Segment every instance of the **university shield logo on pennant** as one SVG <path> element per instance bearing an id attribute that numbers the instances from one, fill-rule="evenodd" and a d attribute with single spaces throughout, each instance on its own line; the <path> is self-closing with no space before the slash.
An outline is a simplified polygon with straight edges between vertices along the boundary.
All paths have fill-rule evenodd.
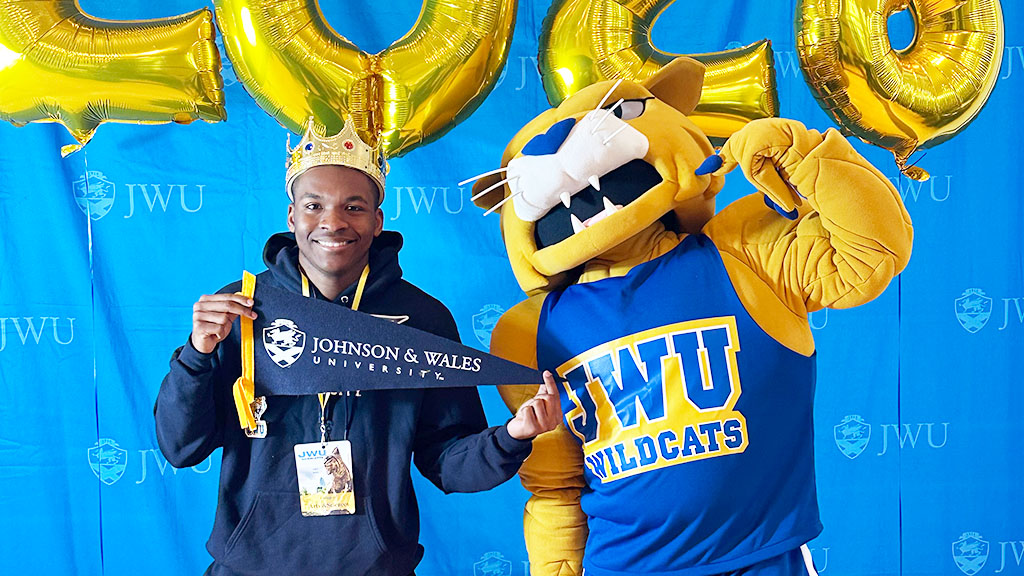
<path id="1" fill-rule="evenodd" d="M 293 321 L 286 319 L 277 319 L 269 326 L 263 329 L 263 342 L 266 351 L 273 362 L 284 369 L 290 366 L 302 355 L 304 347 L 306 334 L 300 330 Z"/>
<path id="2" fill-rule="evenodd" d="M 851 415 L 845 417 L 840 424 L 834 425 L 834 436 L 835 442 L 842 454 L 851 459 L 858 457 L 865 449 L 869 442 L 871 430 L 871 425 L 863 420 L 859 415 Z"/>
<path id="3" fill-rule="evenodd" d="M 954 560 L 961 571 L 968 576 L 973 576 L 983 568 L 987 560 L 989 552 L 989 543 L 981 538 L 981 534 L 974 532 L 964 532 L 960 539 L 952 544 L 952 552 Z"/>
<path id="4" fill-rule="evenodd" d="M 479 561 L 474 564 L 474 576 L 511 576 L 512 566 L 511 561 L 505 559 L 501 553 L 497 552 L 487 552 Z"/>
<path id="5" fill-rule="evenodd" d="M 478 340 L 484 347 L 489 349 L 491 336 L 493 330 L 498 320 L 505 311 L 504 309 L 497 305 L 485 305 L 479 312 L 472 317 L 473 329 Z"/>
<path id="6" fill-rule="evenodd" d="M 115 185 L 104 177 L 103 172 L 95 171 L 88 171 L 72 183 L 73 191 L 76 202 L 82 211 L 93 220 L 98 220 L 106 215 L 113 206 L 115 198 Z"/>
<path id="7" fill-rule="evenodd" d="M 97 441 L 95 445 L 87 450 L 90 467 L 94 473 L 104 484 L 111 485 L 118 481 L 124 473 L 127 463 L 127 450 L 120 448 L 114 439 L 102 438 Z"/>
<path id="8" fill-rule="evenodd" d="M 986 296 L 981 289 L 969 289 L 964 291 L 963 295 L 955 301 L 955 310 L 957 319 L 963 328 L 972 334 L 978 332 L 987 324 L 992 312 L 992 298 Z"/>

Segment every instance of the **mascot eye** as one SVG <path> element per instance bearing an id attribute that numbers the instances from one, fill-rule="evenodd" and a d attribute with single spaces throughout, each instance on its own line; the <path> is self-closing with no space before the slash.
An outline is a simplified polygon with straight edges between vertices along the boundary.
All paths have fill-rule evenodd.
<path id="1" fill-rule="evenodd" d="M 645 102 L 647 98 L 642 99 L 626 100 L 617 106 L 611 106 L 614 115 L 621 120 L 631 120 L 637 118 L 643 114 L 645 110 Z"/>

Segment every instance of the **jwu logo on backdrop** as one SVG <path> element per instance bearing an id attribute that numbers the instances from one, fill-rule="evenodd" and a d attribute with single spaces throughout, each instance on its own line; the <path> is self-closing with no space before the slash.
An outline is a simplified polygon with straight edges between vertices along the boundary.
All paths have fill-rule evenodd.
<path id="1" fill-rule="evenodd" d="M 404 214 L 436 214 L 445 213 L 453 215 L 462 213 L 467 207 L 474 207 L 469 200 L 471 188 L 466 186 L 456 186 L 457 179 L 453 179 L 452 185 L 442 186 L 392 186 L 392 192 L 386 196 L 383 208 L 387 219 L 391 221 L 398 220 Z"/>
<path id="2" fill-rule="evenodd" d="M 1024 72 L 1024 46 L 1005 46 L 1005 52 L 1001 70 L 1000 80 L 1005 80 L 1013 77 L 1015 71 L 1019 74 Z"/>
<path id="3" fill-rule="evenodd" d="M 998 318 L 1001 312 L 1002 321 L 998 331 L 1005 330 L 1011 326 L 1017 326 L 1024 325 L 1024 307 L 1022 303 L 1023 297 L 1002 297 L 998 301 L 987 295 L 983 290 L 975 288 L 968 288 L 954 301 L 955 317 L 963 329 L 972 334 L 977 333 L 987 326 L 994 311 Z"/>
<path id="4" fill-rule="evenodd" d="M 818 547 L 809 547 L 808 550 L 811 556 L 812 562 L 818 575 L 826 572 L 828 565 L 829 547 Z"/>
<path id="5" fill-rule="evenodd" d="M 530 576 L 530 568 L 528 560 L 522 560 L 516 563 L 510 560 L 506 559 L 502 553 L 495 551 L 484 553 L 479 560 L 473 564 L 473 576 L 513 576 L 513 571 L 516 576 Z"/>
<path id="6" fill-rule="evenodd" d="M 960 539 L 952 544 L 953 559 L 960 570 L 968 576 L 975 576 L 985 565 L 989 555 L 989 543 L 983 539 L 979 533 L 973 532 L 966 532 L 961 535 Z"/>
<path id="7" fill-rule="evenodd" d="M 89 464 L 93 472 L 104 484 L 111 485 L 120 480 L 127 466 L 128 451 L 118 446 L 117 442 L 108 438 L 101 438 L 87 451 Z"/>
<path id="8" fill-rule="evenodd" d="M 195 213 L 202 209 L 205 184 L 126 183 L 121 189 L 123 198 L 118 201 L 118 186 L 99 171 L 87 171 L 72 183 L 72 187 L 75 199 L 81 211 L 95 221 L 99 220 L 108 215 L 117 206 L 122 218 L 131 218 L 140 213 L 165 213 L 179 210 L 186 213 Z"/>
<path id="9" fill-rule="evenodd" d="M 93 446 L 87 449 L 87 456 L 89 465 L 94 474 L 101 482 L 109 486 L 114 484 L 121 480 L 126 472 L 133 457 L 131 452 L 119 446 L 116 440 L 109 438 L 100 438 Z M 136 451 L 138 459 L 138 474 L 134 484 L 143 484 L 147 479 L 156 476 L 151 472 L 152 467 L 147 465 L 149 461 L 153 460 L 160 477 L 164 477 L 169 467 L 172 476 L 176 476 L 179 470 L 170 465 L 157 449 L 140 449 Z M 190 468 L 184 469 L 199 474 L 205 474 L 212 469 L 212 460 L 208 457 L 204 462 Z"/>
<path id="10" fill-rule="evenodd" d="M 799 60 L 795 50 L 773 50 L 775 65 L 776 76 L 781 79 L 798 79 L 802 77 L 802 73 Z M 739 42 L 730 42 L 725 49 L 733 49 L 742 47 L 744 45 Z"/>
<path id="11" fill-rule="evenodd" d="M 0 317 L 0 353 L 8 347 L 8 332 L 10 327 L 11 336 L 10 341 L 12 346 L 20 345 L 22 347 L 47 343 L 51 340 L 57 344 L 68 345 L 74 340 L 74 323 L 77 318 L 67 317 Z"/>
<path id="12" fill-rule="evenodd" d="M 881 450 L 874 454 L 881 457 L 890 451 L 890 435 L 894 439 L 892 445 L 893 449 L 898 442 L 898 450 L 923 448 L 940 449 L 947 445 L 949 432 L 949 422 L 942 423 L 880 424 L 876 436 L 881 442 Z M 848 415 L 833 427 L 833 435 L 836 446 L 843 455 L 850 459 L 855 459 L 863 454 L 871 441 L 873 426 L 858 415 Z"/>
<path id="13" fill-rule="evenodd" d="M 911 205 L 923 201 L 944 202 L 950 198 L 952 187 L 953 175 L 948 174 L 944 175 L 934 174 L 926 181 L 916 181 L 902 175 L 889 178 L 898 191 L 905 204 Z"/>
<path id="14" fill-rule="evenodd" d="M 508 560 L 499 552 L 488 552 L 482 556 L 480 560 L 473 565 L 473 576 L 512 576 L 512 562 Z"/>
<path id="15" fill-rule="evenodd" d="M 474 333 L 478 340 L 486 349 L 490 348 L 491 335 L 498 320 L 505 311 L 502 307 L 492 304 L 484 306 L 479 312 L 472 317 L 472 324 Z"/>
<path id="16" fill-rule="evenodd" d="M 510 58 L 506 66 L 505 65 L 493 90 L 497 91 L 500 89 L 507 91 L 518 92 L 526 88 L 531 81 L 539 81 L 537 55 L 531 56 L 519 56 L 517 66 L 514 59 Z"/>
<path id="17" fill-rule="evenodd" d="M 996 553 L 988 541 L 978 532 L 963 532 L 959 539 L 952 543 L 952 558 L 958 568 L 967 576 L 974 576 L 985 568 L 990 557 L 999 554 L 998 568 L 990 572 L 994 574 L 1019 574 L 1024 563 L 1024 540 L 1007 540 L 997 542 L 998 552 Z"/>

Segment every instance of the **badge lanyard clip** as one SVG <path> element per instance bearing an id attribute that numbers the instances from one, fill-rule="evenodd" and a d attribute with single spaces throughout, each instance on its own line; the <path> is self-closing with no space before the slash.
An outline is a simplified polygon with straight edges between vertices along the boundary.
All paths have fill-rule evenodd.
<path id="1" fill-rule="evenodd" d="M 320 406 L 320 430 L 321 434 L 320 441 L 322 446 L 326 446 L 328 440 L 330 428 L 330 423 L 326 418 L 326 407 L 329 400 L 333 393 L 322 393 L 318 395 Z"/>
<path id="2" fill-rule="evenodd" d="M 337 395 L 343 397 L 345 417 L 342 440 L 347 440 L 352 418 L 353 402 L 349 402 L 348 394 L 320 393 L 318 397 L 320 406 L 320 442 L 323 447 L 330 440 L 331 423 L 327 418 L 327 406 L 332 395 Z M 362 271 L 353 297 L 352 310 L 357 311 L 359 307 L 369 273 L 369 265 L 367 264 Z M 308 278 L 302 272 L 302 292 L 304 297 L 313 297 L 311 291 Z"/>

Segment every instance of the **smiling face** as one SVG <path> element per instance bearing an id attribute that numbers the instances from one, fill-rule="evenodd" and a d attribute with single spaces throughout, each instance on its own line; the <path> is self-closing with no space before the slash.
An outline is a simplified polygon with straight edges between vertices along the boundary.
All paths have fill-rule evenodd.
<path id="1" fill-rule="evenodd" d="M 601 255 L 665 217 L 682 232 L 697 232 L 714 213 L 714 194 L 722 187 L 720 178 L 694 175 L 694 171 L 714 150 L 705 135 L 686 117 L 698 100 L 703 67 L 690 59 L 680 59 L 665 67 L 645 83 L 606 81 L 587 87 L 564 101 L 558 108 L 544 112 L 524 127 L 507 147 L 503 160 L 505 184 L 477 202 L 487 208 L 501 202 L 501 225 L 510 261 L 521 286 L 528 293 L 559 287 L 572 280 L 565 273 Z M 475 192 L 498 182 L 498 176 L 478 181 Z"/>
<path id="2" fill-rule="evenodd" d="M 299 250 L 299 262 L 308 277 L 327 298 L 332 299 L 357 280 L 368 260 L 370 247 L 374 238 L 382 232 L 383 215 L 377 204 L 377 187 L 370 178 L 357 170 L 341 166 L 326 165 L 312 168 L 300 176 L 293 186 L 294 200 L 288 211 L 288 227 L 295 235 Z"/>

